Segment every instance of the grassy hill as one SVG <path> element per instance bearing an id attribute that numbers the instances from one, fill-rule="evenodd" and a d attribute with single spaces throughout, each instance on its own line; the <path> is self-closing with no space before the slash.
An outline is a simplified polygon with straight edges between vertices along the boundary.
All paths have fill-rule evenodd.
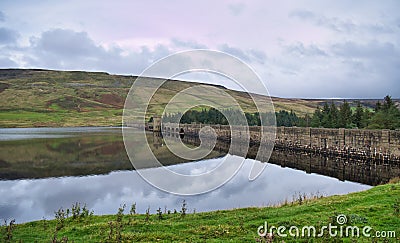
<path id="1" fill-rule="evenodd" d="M 70 214 L 68 218 L 59 209 L 56 220 L 43 220 L 10 226 L 1 226 L 0 230 L 6 242 L 172 242 L 272 242 L 258 236 L 257 229 L 267 221 L 269 227 L 273 226 L 278 227 L 283 225 L 287 229 L 281 233 L 286 233 L 288 237 L 280 236 L 274 231 L 275 236 L 273 242 L 398 242 L 400 238 L 400 219 L 399 215 L 400 193 L 400 183 L 378 186 L 366 191 L 345 195 L 322 198 L 318 197 L 308 199 L 298 198 L 292 203 L 284 203 L 280 206 L 256 208 L 248 208 L 199 213 L 195 213 L 191 210 L 182 215 L 180 211 L 182 206 L 177 204 L 176 214 L 172 208 L 170 214 L 166 213 L 161 208 L 157 214 L 153 208 L 149 214 L 137 214 L 129 215 L 129 204 L 127 209 L 120 208 L 119 212 L 115 215 L 87 215 L 88 211 L 75 212 L 76 217 Z M 323 226 L 328 227 L 329 223 L 336 228 L 337 237 L 330 237 L 327 228 L 320 237 L 312 237 L 307 235 L 307 230 L 303 238 L 301 234 L 303 226 L 315 226 L 317 236 Z M 360 237 L 346 237 L 345 229 L 349 226 L 360 228 Z M 299 229 L 299 238 L 289 236 L 289 229 L 292 225 Z M 383 238 L 375 237 L 377 230 L 381 236 L 383 230 L 387 236 L 389 232 L 395 232 L 395 236 Z M 340 226 L 337 219 L 339 215 L 346 215 L 347 221 Z M 361 231 L 367 226 L 371 227 L 371 231 L 366 231 L 371 237 L 365 237 Z M 342 226 L 343 233 L 341 238 L 339 233 Z M 189 204 L 184 208 L 190 208 Z"/>
<path id="2" fill-rule="evenodd" d="M 122 114 L 125 98 L 136 77 L 132 76 L 112 75 L 102 72 L 62 71 L 31 69 L 0 69 L 0 127 L 79 126 L 117 126 L 121 125 Z M 173 80 L 166 82 L 158 91 L 150 103 L 149 114 L 161 112 L 170 99 L 179 91 L 199 84 L 197 83 Z M 320 99 L 291 99 L 272 97 L 274 104 L 275 110 L 292 110 L 300 116 L 313 112 L 317 106 L 321 106 L 326 100 Z M 225 90 L 236 99 L 246 112 L 255 112 L 256 110 L 249 97 L 246 93 L 230 90 Z M 371 107 L 377 100 L 361 100 L 364 106 Z M 218 99 L 218 94 L 209 92 L 203 96 L 211 96 Z M 355 100 L 350 100 L 351 104 L 355 105 Z M 337 103 L 343 102 L 340 100 L 332 100 Z M 179 103 L 176 108 L 179 109 Z"/>

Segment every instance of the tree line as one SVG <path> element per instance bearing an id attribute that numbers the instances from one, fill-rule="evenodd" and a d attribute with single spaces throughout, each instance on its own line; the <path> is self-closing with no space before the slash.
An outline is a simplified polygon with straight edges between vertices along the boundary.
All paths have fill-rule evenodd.
<path id="1" fill-rule="evenodd" d="M 196 123 L 211 124 L 218 124 L 225 125 L 232 124 L 237 125 L 241 124 L 244 125 L 243 122 L 247 122 L 249 126 L 261 126 L 261 118 L 264 125 L 273 125 L 274 120 L 271 113 L 251 113 L 245 112 L 243 118 L 243 114 L 240 110 L 228 109 L 224 110 L 221 112 L 215 108 L 211 108 L 207 109 L 204 108 L 200 110 L 189 110 L 183 114 L 180 112 L 173 114 L 167 114 L 163 116 L 163 122 L 175 122 L 179 121 L 184 124 Z M 306 120 L 303 118 L 297 116 L 293 111 L 290 112 L 282 110 L 278 112 L 275 112 L 276 122 L 277 126 L 307 126 Z M 227 117 L 231 120 L 228 122 Z"/>
<path id="2" fill-rule="evenodd" d="M 338 107 L 332 102 L 329 104 L 326 102 L 322 108 L 317 108 L 313 114 L 310 124 L 311 127 L 340 128 L 357 128 L 380 129 L 395 129 L 400 128 L 400 111 L 396 106 L 391 97 L 388 94 L 384 99 L 382 104 L 378 101 L 373 110 L 363 107 L 359 101 L 354 109 L 352 109 L 346 100 Z"/>
<path id="3" fill-rule="evenodd" d="M 307 114 L 303 117 L 297 116 L 295 112 L 282 110 L 275 113 L 276 121 L 276 125 L 288 127 L 296 126 L 301 127 L 347 128 L 389 129 L 395 129 L 400 128 L 400 111 L 396 106 L 391 97 L 387 95 L 382 102 L 377 102 L 374 109 L 364 108 L 359 101 L 355 107 L 351 107 L 349 103 L 345 100 L 338 106 L 333 102 L 325 102 L 323 106 L 317 108 L 311 116 Z M 198 110 L 190 110 L 184 113 L 167 114 L 163 116 L 163 122 L 168 122 L 177 121 L 180 117 L 180 123 L 188 124 L 191 123 L 216 124 L 226 125 L 230 124 L 242 124 L 243 113 L 241 111 L 232 109 L 223 110 L 222 112 L 214 108 L 204 109 Z M 272 113 L 251 113 L 245 112 L 244 115 L 249 126 L 257 126 L 261 125 L 261 118 L 264 125 L 273 125 Z M 231 120 L 228 122 L 227 117 Z"/>

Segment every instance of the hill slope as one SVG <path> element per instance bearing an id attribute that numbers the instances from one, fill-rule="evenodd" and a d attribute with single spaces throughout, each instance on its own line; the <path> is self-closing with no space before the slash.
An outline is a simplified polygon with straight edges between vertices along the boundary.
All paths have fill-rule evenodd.
<path id="1" fill-rule="evenodd" d="M 27 127 L 50 126 L 104 126 L 121 125 L 121 117 L 126 96 L 136 77 L 132 76 L 112 75 L 102 72 L 64 71 L 33 69 L 0 69 L 0 123 L 0 127 Z M 166 83 L 151 100 L 149 114 L 160 112 L 163 107 L 176 92 L 198 84 L 198 83 L 173 80 Z M 312 113 L 317 106 L 321 106 L 326 100 L 318 99 L 288 99 L 272 97 L 276 110 L 292 110 L 301 116 Z M 227 90 L 241 105 L 246 112 L 256 112 L 248 94 L 242 92 Z M 370 107 L 375 104 L 376 100 L 361 100 L 364 106 Z M 203 94 L 218 98 L 216 93 Z M 355 104 L 355 100 L 351 100 L 351 104 Z M 343 101 L 335 100 L 337 104 Z"/>

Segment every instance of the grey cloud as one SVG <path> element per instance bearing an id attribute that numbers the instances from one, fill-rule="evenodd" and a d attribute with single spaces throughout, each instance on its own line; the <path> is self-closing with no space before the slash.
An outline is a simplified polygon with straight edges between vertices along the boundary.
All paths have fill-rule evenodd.
<path id="1" fill-rule="evenodd" d="M 337 18 L 329 18 L 322 15 L 318 15 L 310 11 L 306 10 L 295 10 L 295 11 L 290 12 L 289 17 L 294 17 L 298 18 L 302 20 L 309 21 L 316 25 L 326 27 L 335 31 L 342 32 L 350 32 L 354 31 L 355 27 L 356 27 L 355 24 L 350 21 L 343 21 Z"/>
<path id="2" fill-rule="evenodd" d="M 392 33 L 393 31 L 391 27 L 385 24 L 379 23 L 371 23 L 373 24 L 368 23 L 356 24 L 352 21 L 348 19 L 344 20 L 340 18 L 334 17 L 329 17 L 306 10 L 296 10 L 289 13 L 289 17 L 296 18 L 304 21 L 308 21 L 318 26 L 324 27 L 338 32 L 352 33 L 361 31 L 365 31 L 375 33 Z"/>
<path id="3" fill-rule="evenodd" d="M 193 41 L 186 41 L 176 38 L 172 38 L 171 42 L 177 47 L 181 47 L 195 49 L 207 49 L 208 47 L 206 45 L 198 43 L 199 42 Z"/>
<path id="4" fill-rule="evenodd" d="M 239 48 L 229 46 L 228 44 L 222 44 L 217 48 L 221 51 L 225 52 L 234 56 L 246 62 L 257 62 L 261 64 L 263 64 L 267 58 L 266 54 L 263 51 L 254 49 L 247 50 L 243 50 Z"/>
<path id="5" fill-rule="evenodd" d="M 327 56 L 327 53 L 321 49 L 317 46 L 313 44 L 308 46 L 304 46 L 303 43 L 299 42 L 298 43 L 291 45 L 287 46 L 286 49 L 287 52 L 292 53 L 297 55 L 306 56 Z"/>
<path id="6" fill-rule="evenodd" d="M 110 50 L 102 54 L 100 52 L 98 57 L 96 57 L 96 61 L 90 64 L 97 69 L 120 74 L 139 74 L 143 72 L 148 66 L 162 58 L 172 53 L 168 46 L 160 45 L 152 50 L 147 47 L 143 46 L 140 50 L 133 52 L 129 52 L 128 55 L 122 55 L 117 51 L 112 51 Z"/>
<path id="7" fill-rule="evenodd" d="M 127 52 L 117 45 L 105 48 L 101 45 L 95 43 L 86 32 L 78 32 L 67 29 L 54 29 L 43 32 L 40 36 L 35 37 L 31 37 L 30 46 L 14 48 L 13 53 L 22 53 L 22 60 L 27 67 L 35 67 L 55 69 L 84 70 L 95 70 L 104 71 L 121 74 L 139 74 L 154 62 L 171 54 L 173 50 L 185 48 L 196 49 L 206 49 L 208 46 L 189 40 L 190 41 L 173 38 L 170 45 L 158 45 L 152 48 L 143 46 L 138 50 Z M 262 57 L 262 53 L 254 51 L 252 55 L 257 56 Z M 10 51 L 5 51 L 0 51 L 10 57 Z M 15 66 L 12 62 L 8 64 Z"/>
<path id="8" fill-rule="evenodd" d="M 245 8 L 245 4 L 243 3 L 237 3 L 235 4 L 229 4 L 228 7 L 231 13 L 236 16 L 241 14 Z"/>
<path id="9" fill-rule="evenodd" d="M 343 76 L 343 80 L 353 87 L 341 92 L 347 93 L 347 97 L 361 96 L 365 96 L 365 94 L 375 94 L 375 96 L 382 97 L 389 93 L 395 97 L 400 97 L 400 90 L 392 88 L 398 86 L 400 74 L 399 65 L 400 67 L 400 55 L 399 50 L 394 44 L 387 42 L 372 41 L 367 43 L 345 42 L 332 45 L 331 52 L 337 56 L 336 61 L 341 63 L 343 67 L 341 71 Z M 347 87 L 345 83 L 343 87 Z"/>
<path id="10" fill-rule="evenodd" d="M 2 27 L 0 27 L 0 44 L 12 44 L 16 42 L 19 36 L 19 34 L 18 32 L 8 28 Z M 1 19 L 1 15 L 0 17 Z"/>
<path id="11" fill-rule="evenodd" d="M 374 41 L 375 42 L 370 42 L 366 44 L 359 44 L 354 42 L 350 42 L 340 43 L 332 45 L 331 49 L 334 54 L 345 57 L 366 58 L 375 58 L 379 59 L 384 60 L 394 55 L 397 56 L 395 46 L 391 43 L 385 42 L 387 43 L 381 43 Z"/>
<path id="12" fill-rule="evenodd" d="M 89 38 L 86 32 L 76 32 L 72 30 L 62 29 L 55 29 L 49 31 L 43 32 L 40 38 L 33 38 L 31 41 L 34 46 L 38 50 L 56 55 L 61 55 L 65 57 L 79 57 L 77 56 L 89 57 L 104 52 L 103 48 L 99 46 L 96 46 L 94 42 Z"/>
<path id="13" fill-rule="evenodd" d="M 242 50 L 238 48 L 232 47 L 231 47 L 227 44 L 222 44 L 224 45 L 220 45 L 218 49 L 220 49 L 222 51 L 232 55 L 241 59 L 245 61 L 249 61 L 249 58 L 247 54 Z"/>
<path id="14" fill-rule="evenodd" d="M 382 24 L 371 24 L 373 25 L 368 25 L 364 26 L 365 29 L 370 31 L 374 33 L 393 33 L 393 29 L 390 27 L 386 25 Z"/>
<path id="15" fill-rule="evenodd" d="M 280 58 L 268 59 L 268 65 L 273 74 L 280 72 L 281 75 L 269 75 L 271 82 L 271 94 L 279 96 L 285 93 L 286 97 L 351 97 L 358 98 L 363 97 L 380 98 L 384 97 L 388 93 L 394 97 L 400 97 L 400 89 L 395 89 L 398 85 L 400 74 L 400 51 L 395 42 L 389 42 L 381 41 L 376 40 L 364 42 L 357 41 L 338 42 L 333 44 L 321 46 L 317 45 L 307 45 L 300 43 L 284 46 Z M 292 86 L 293 84 L 293 89 L 287 89 Z"/>
<path id="16" fill-rule="evenodd" d="M 23 52 L 23 61 L 29 66 L 58 69 L 99 70 L 122 74 L 139 74 L 153 62 L 171 53 L 170 47 L 163 45 L 158 45 L 153 50 L 145 46 L 141 47 L 138 51 L 123 53 L 123 49 L 118 46 L 112 46 L 106 49 L 102 46 L 95 43 L 86 32 L 76 32 L 72 30 L 64 29 L 53 29 L 42 33 L 39 37 L 31 37 L 30 46 L 20 51 Z"/>
<path id="17" fill-rule="evenodd" d="M 306 10 L 296 10 L 289 13 L 289 17 L 296 17 L 304 20 L 308 20 L 316 18 L 315 14 L 313 12 Z"/>
<path id="18" fill-rule="evenodd" d="M 297 76 L 298 74 L 299 73 L 288 70 L 284 69 L 280 71 L 282 72 L 281 73 L 288 75 Z"/>
<path id="19" fill-rule="evenodd" d="M 250 50 L 249 51 L 250 56 L 254 57 L 257 62 L 261 63 L 259 64 L 264 64 L 264 63 L 267 58 L 267 56 L 264 51 L 252 49 Z"/>
<path id="20" fill-rule="evenodd" d="M 6 18 L 5 17 L 4 13 L 1 11 L 0 12 L 0 22 L 4 22 Z"/>

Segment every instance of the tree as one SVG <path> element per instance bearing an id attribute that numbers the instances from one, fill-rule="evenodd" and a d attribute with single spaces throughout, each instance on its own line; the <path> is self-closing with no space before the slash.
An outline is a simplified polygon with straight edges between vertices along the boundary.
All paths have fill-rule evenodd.
<path id="1" fill-rule="evenodd" d="M 360 102 L 358 100 L 356 109 L 352 119 L 354 124 L 355 124 L 357 128 L 363 128 L 364 123 L 363 119 L 365 118 L 364 114 L 364 110 Z"/>
<path id="2" fill-rule="evenodd" d="M 321 112 L 321 109 L 318 107 L 317 107 L 313 114 L 312 118 L 311 119 L 311 126 L 314 127 L 320 127 L 322 124 L 321 123 L 323 115 Z"/>
<path id="3" fill-rule="evenodd" d="M 395 106 L 393 101 L 392 100 L 391 96 L 387 95 L 386 97 L 385 95 L 384 101 L 382 107 L 382 108 L 384 111 L 388 111 L 390 109 Z"/>
<path id="4" fill-rule="evenodd" d="M 330 109 L 331 124 L 330 124 L 331 126 L 329 127 L 334 128 L 338 127 L 338 124 L 339 112 L 336 106 L 332 100 L 331 102 Z"/>
<path id="5" fill-rule="evenodd" d="M 381 106 L 382 107 L 380 102 L 378 101 L 375 106 L 375 107 L 374 111 L 377 112 L 381 110 Z"/>
<path id="6" fill-rule="evenodd" d="M 337 127 L 345 128 L 349 128 L 351 123 L 351 118 L 352 112 L 349 104 L 345 99 L 343 103 L 340 107 L 339 116 L 339 118 L 337 123 Z"/>
<path id="7" fill-rule="evenodd" d="M 324 127 L 331 127 L 331 114 L 330 107 L 326 101 L 322 109 L 322 113 L 321 126 Z"/>
<path id="8" fill-rule="evenodd" d="M 382 110 L 373 115 L 371 119 L 371 123 L 368 128 L 377 129 L 395 129 L 400 127 L 400 112 L 396 107 L 392 107 L 387 111 Z"/>
<path id="9" fill-rule="evenodd" d="M 329 106 L 328 103 L 325 102 L 325 103 L 322 109 L 322 113 L 321 126 L 324 127 L 329 128 L 333 128 L 337 127 L 338 123 L 338 110 L 336 106 L 332 100 Z"/>
<path id="10" fill-rule="evenodd" d="M 400 111 L 395 105 L 393 101 L 389 95 L 387 95 L 384 99 L 383 105 L 382 105 L 378 102 L 375 108 L 375 113 L 372 117 L 368 126 L 368 128 L 379 129 L 395 129 L 400 127 Z"/>
<path id="11" fill-rule="evenodd" d="M 372 115 L 374 114 L 367 109 L 365 109 L 363 113 L 362 119 L 361 122 L 361 127 L 364 128 L 368 127 L 370 124 Z"/>
<path id="12" fill-rule="evenodd" d="M 312 117 L 309 117 L 311 116 L 307 113 L 308 114 L 304 114 L 306 115 L 302 118 L 299 117 L 299 121 L 297 125 L 297 126 L 304 127 L 308 127 L 312 126 L 311 123 Z"/>

